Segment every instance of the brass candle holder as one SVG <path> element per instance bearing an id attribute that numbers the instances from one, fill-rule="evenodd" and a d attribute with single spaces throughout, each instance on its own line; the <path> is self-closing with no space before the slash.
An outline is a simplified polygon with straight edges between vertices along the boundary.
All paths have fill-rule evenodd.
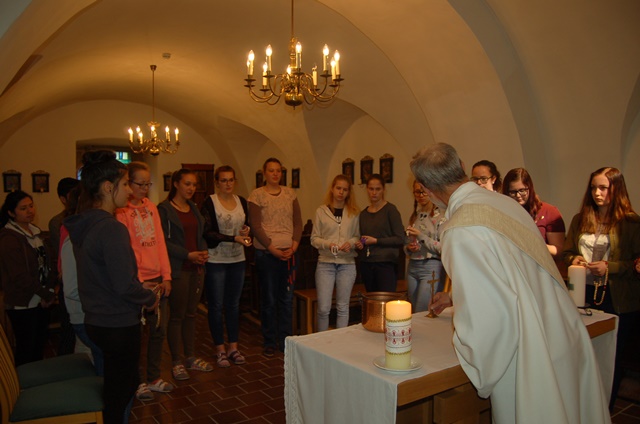
<path id="1" fill-rule="evenodd" d="M 430 303 L 432 302 L 435 294 L 435 285 L 438 281 L 439 280 L 435 278 L 435 271 L 432 271 L 432 279 L 427 281 L 430 285 L 430 291 L 431 295 L 430 299 Z M 436 318 L 439 316 L 438 315 L 434 313 L 430 306 L 429 311 L 426 317 L 431 318 Z"/>

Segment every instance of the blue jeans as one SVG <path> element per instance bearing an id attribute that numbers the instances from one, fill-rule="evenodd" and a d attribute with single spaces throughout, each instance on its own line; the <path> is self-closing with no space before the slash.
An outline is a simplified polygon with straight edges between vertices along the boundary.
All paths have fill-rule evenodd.
<path id="1" fill-rule="evenodd" d="M 438 281 L 434 285 L 435 292 L 443 291 L 446 275 L 441 261 L 437 259 L 432 258 L 421 260 L 409 260 L 408 272 L 407 273 L 408 297 L 412 305 L 414 313 L 419 312 L 427 311 L 429 303 L 431 299 L 431 286 L 427 281 L 434 280 Z"/>
<path id="2" fill-rule="evenodd" d="M 102 352 L 100 348 L 90 339 L 88 335 L 84 324 L 72 324 L 72 326 L 76 336 L 82 341 L 82 343 L 90 349 L 93 359 L 94 366 L 96 370 L 96 374 L 99 376 L 104 376 L 104 360 Z"/>
<path id="3" fill-rule="evenodd" d="M 290 272 L 289 265 L 290 261 L 283 261 L 262 250 L 256 249 L 255 254 L 256 265 L 260 287 L 260 310 L 261 324 L 265 347 L 271 347 L 275 348 L 279 346 L 280 350 L 284 350 L 284 341 L 286 337 L 292 335 L 293 294 L 294 290 L 293 284 L 290 284 L 289 277 Z"/>
<path id="4" fill-rule="evenodd" d="M 329 316 L 331 310 L 333 290 L 335 285 L 336 291 L 336 300 L 337 314 L 336 327 L 340 328 L 348 326 L 349 320 L 349 305 L 351 293 L 356 277 L 356 268 L 355 264 L 338 264 L 334 263 L 318 262 L 316 269 L 315 278 L 318 301 L 317 321 L 318 331 L 328 330 Z"/>
<path id="5" fill-rule="evenodd" d="M 246 261 L 234 263 L 206 263 L 205 284 L 205 289 L 208 305 L 208 321 L 212 338 L 216 346 L 224 345 L 224 322 L 226 322 L 228 341 L 235 344 L 238 340 L 239 330 L 239 306 L 244 282 Z M 223 309 L 225 318 L 223 320 Z"/>

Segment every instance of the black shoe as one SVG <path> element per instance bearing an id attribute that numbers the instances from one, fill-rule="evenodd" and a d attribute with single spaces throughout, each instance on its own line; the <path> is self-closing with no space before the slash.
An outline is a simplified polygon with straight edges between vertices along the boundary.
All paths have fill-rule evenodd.
<path id="1" fill-rule="evenodd" d="M 275 353 L 275 348 L 271 346 L 266 346 L 263 351 L 263 355 L 267 357 L 273 357 Z"/>

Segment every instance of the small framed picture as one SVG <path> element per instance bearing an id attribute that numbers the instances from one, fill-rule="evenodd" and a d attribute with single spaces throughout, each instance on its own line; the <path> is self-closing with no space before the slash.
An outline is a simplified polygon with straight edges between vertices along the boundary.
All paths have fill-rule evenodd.
<path id="1" fill-rule="evenodd" d="M 15 170 L 9 170 L 3 173 L 3 177 L 4 191 L 6 193 L 21 190 L 21 173 Z"/>
<path id="2" fill-rule="evenodd" d="M 39 170 L 32 173 L 32 191 L 35 193 L 49 193 L 49 178 L 50 174 L 41 170 Z"/>
<path id="3" fill-rule="evenodd" d="M 286 186 L 287 184 L 287 168 L 283 167 L 282 168 L 281 178 L 279 184 L 279 185 Z"/>
<path id="4" fill-rule="evenodd" d="M 393 183 L 393 163 L 394 157 L 389 154 L 384 154 L 380 159 L 380 174 L 385 182 L 386 183 Z"/>
<path id="5" fill-rule="evenodd" d="M 256 188 L 259 188 L 263 186 L 264 184 L 264 175 L 262 170 L 261 169 L 257 171 L 256 172 Z"/>
<path id="6" fill-rule="evenodd" d="M 373 158 L 369 156 L 365 156 L 365 157 L 361 159 L 360 164 L 361 162 L 361 184 L 366 184 L 369 178 L 373 173 Z"/>
<path id="7" fill-rule="evenodd" d="M 172 173 L 170 172 L 165 172 L 167 173 L 163 174 L 163 187 L 165 192 L 169 192 L 171 188 L 171 183 Z"/>
<path id="8" fill-rule="evenodd" d="M 292 168 L 291 177 L 291 187 L 294 188 L 300 188 L 300 168 Z"/>
<path id="9" fill-rule="evenodd" d="M 346 176 L 350 179 L 351 184 L 355 184 L 354 177 L 355 161 L 350 158 L 346 158 L 342 163 L 342 174 Z"/>

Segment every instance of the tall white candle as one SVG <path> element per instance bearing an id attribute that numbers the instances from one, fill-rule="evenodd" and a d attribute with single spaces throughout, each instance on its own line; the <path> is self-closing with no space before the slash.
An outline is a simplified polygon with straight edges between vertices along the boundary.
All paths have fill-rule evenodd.
<path id="1" fill-rule="evenodd" d="M 569 292 L 575 304 L 580 307 L 585 306 L 586 286 L 586 268 L 583 266 L 577 266 L 573 265 L 568 267 L 568 277 L 569 281 L 568 286 Z"/>
<path id="2" fill-rule="evenodd" d="M 412 337 L 411 330 L 411 304 L 407 301 L 390 301 L 385 304 L 385 364 L 386 368 L 402 370 L 409 369 L 411 365 L 411 341 Z"/>

